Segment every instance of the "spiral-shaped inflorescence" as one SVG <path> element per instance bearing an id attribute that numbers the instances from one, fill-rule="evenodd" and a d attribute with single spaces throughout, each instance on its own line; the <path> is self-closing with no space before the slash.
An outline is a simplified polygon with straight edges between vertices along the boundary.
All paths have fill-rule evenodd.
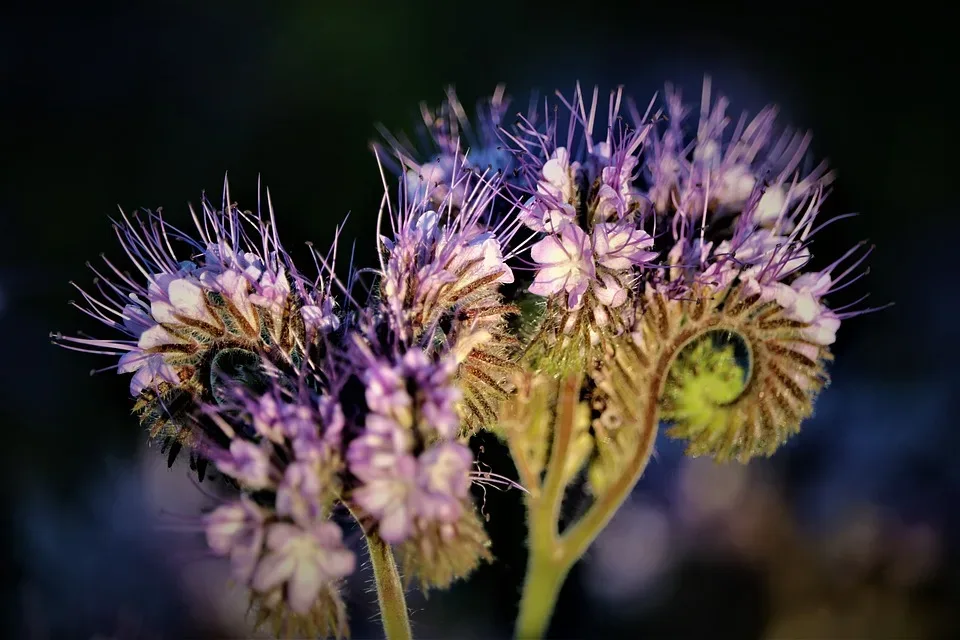
<path id="1" fill-rule="evenodd" d="M 639 354 L 651 379 L 660 383 L 657 395 L 662 419 L 671 424 L 667 435 L 688 440 L 689 455 L 711 455 L 720 460 L 734 458 L 744 462 L 757 455 L 769 455 L 800 428 L 801 422 L 811 415 L 816 394 L 829 382 L 824 366 L 832 357 L 828 349 L 806 337 L 810 325 L 790 318 L 776 300 L 766 300 L 758 293 L 750 293 L 743 284 L 734 284 L 722 290 L 697 285 L 689 295 L 676 300 L 649 289 L 644 298 L 644 311 L 639 318 Z M 745 352 L 737 356 L 738 347 Z"/>

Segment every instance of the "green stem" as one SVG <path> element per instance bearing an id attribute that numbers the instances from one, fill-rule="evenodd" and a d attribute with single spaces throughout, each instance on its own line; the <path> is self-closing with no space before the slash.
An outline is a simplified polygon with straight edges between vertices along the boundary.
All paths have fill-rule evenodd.
<path id="1" fill-rule="evenodd" d="M 562 586 L 572 564 L 560 554 L 560 550 L 555 530 L 556 525 L 551 503 L 547 501 L 531 500 L 528 504 L 530 523 L 529 558 L 515 633 L 517 639 L 541 638 L 545 635 Z"/>
<path id="2" fill-rule="evenodd" d="M 408 617 L 404 590 L 393 554 L 389 546 L 375 533 L 368 533 L 366 537 L 371 564 L 373 569 L 382 624 L 387 640 L 411 640 L 412 636 Z"/>
<path id="3" fill-rule="evenodd" d="M 543 524 L 549 527 L 551 539 L 555 538 L 556 523 L 559 519 L 567 479 L 563 475 L 576 424 L 576 411 L 582 378 L 575 375 L 567 378 L 560 387 L 557 404 L 552 447 L 544 479 L 542 500 L 538 503 L 544 507 Z"/>
<path id="4" fill-rule="evenodd" d="M 628 465 L 613 484 L 594 502 L 583 517 L 565 531 L 561 541 L 564 553 L 573 558 L 574 562 L 582 556 L 633 490 L 650 460 L 656 438 L 658 421 L 658 412 L 656 403 L 651 402 L 645 412 L 641 428 L 641 438 Z M 653 388 L 657 389 L 659 385 L 658 381 Z"/>
<path id="5" fill-rule="evenodd" d="M 516 628 L 516 638 L 521 639 L 540 639 L 546 634 L 560 591 L 570 569 L 583 555 L 629 495 L 649 462 L 657 432 L 658 410 L 656 402 L 649 402 L 641 421 L 641 437 L 633 456 L 615 482 L 593 503 L 584 516 L 564 532 L 562 536 L 557 537 L 557 498 L 546 490 L 541 499 L 533 496 L 528 497 L 527 503 L 530 532 L 530 554 Z M 558 476 L 566 460 L 551 456 L 548 466 L 547 478 Z M 561 394 L 558 404 L 558 427 L 562 433 L 569 407 L 565 406 L 565 394 Z M 659 395 L 660 376 L 656 376 L 651 384 L 652 399 Z"/>

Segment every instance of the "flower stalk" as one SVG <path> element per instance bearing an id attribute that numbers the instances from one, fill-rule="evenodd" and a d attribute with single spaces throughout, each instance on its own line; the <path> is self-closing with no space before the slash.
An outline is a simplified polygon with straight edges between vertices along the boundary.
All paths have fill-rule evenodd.
<path id="1" fill-rule="evenodd" d="M 365 535 L 375 582 L 382 624 L 385 636 L 389 640 L 410 640 L 412 636 L 408 616 L 404 590 L 393 554 L 388 544 L 373 531 Z"/>
<path id="2" fill-rule="evenodd" d="M 575 428 L 576 407 L 583 377 L 575 375 L 568 378 L 561 387 L 558 399 L 553 445 L 542 491 L 532 491 L 527 497 L 529 536 L 529 560 L 515 632 L 517 639 L 543 638 L 546 633 L 561 589 L 570 570 L 579 560 L 630 494 L 649 462 L 656 437 L 658 418 L 656 398 L 659 392 L 660 380 L 657 376 L 651 381 L 647 406 L 640 425 L 641 437 L 630 461 L 617 479 L 590 507 L 584 516 L 562 533 L 558 533 L 560 508 L 569 478 L 567 472 L 569 447 Z"/>

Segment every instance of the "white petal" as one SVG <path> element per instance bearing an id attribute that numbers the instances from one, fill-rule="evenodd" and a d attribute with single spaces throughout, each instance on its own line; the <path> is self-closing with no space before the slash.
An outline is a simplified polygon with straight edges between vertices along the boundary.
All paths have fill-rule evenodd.
<path id="1" fill-rule="evenodd" d="M 532 258 L 537 262 L 541 264 L 554 264 L 564 262 L 570 259 L 565 251 L 563 246 L 557 236 L 551 235 L 534 244 L 530 249 Z"/>
<path id="2" fill-rule="evenodd" d="M 211 316 L 206 303 L 206 297 L 203 290 L 191 281 L 184 279 L 178 279 L 170 283 L 168 294 L 170 301 L 177 313 L 188 317 L 206 322 L 216 323 L 215 319 Z"/>
<path id="3" fill-rule="evenodd" d="M 181 344 L 184 342 L 178 339 L 173 336 L 161 326 L 156 325 L 143 333 L 138 341 L 138 347 L 142 350 L 146 350 L 157 346 L 171 344 Z"/>
<path id="4" fill-rule="evenodd" d="M 260 560 L 252 579 L 252 587 L 258 591 L 268 591 L 274 589 L 288 579 L 295 570 L 297 559 L 289 554 L 273 552 L 268 554 Z"/>
<path id="5" fill-rule="evenodd" d="M 312 609 L 324 581 L 324 577 L 314 559 L 301 558 L 296 567 L 288 583 L 287 596 L 291 609 L 300 614 L 306 614 Z"/>

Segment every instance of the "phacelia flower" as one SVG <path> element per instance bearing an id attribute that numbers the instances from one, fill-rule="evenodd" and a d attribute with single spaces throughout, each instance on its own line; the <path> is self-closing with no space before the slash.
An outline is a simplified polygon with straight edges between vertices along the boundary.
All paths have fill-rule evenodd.
<path id="1" fill-rule="evenodd" d="M 267 552 L 258 564 L 252 579 L 253 588 L 261 592 L 268 592 L 284 587 L 284 593 L 292 611 L 300 615 L 308 615 L 317 602 L 320 592 L 353 572 L 356 565 L 355 555 L 344 547 L 341 528 L 329 521 L 318 521 L 306 527 L 282 522 L 271 524 L 267 530 L 266 541 Z"/>
<path id="2" fill-rule="evenodd" d="M 636 181 L 644 145 L 652 125 L 628 126 L 621 119 L 622 90 L 611 93 L 604 135 L 596 139 L 598 98 L 596 90 L 588 106 L 578 85 L 571 101 L 558 94 L 561 109 L 553 109 L 548 102 L 544 111 L 558 113 L 538 126 L 523 117 L 507 136 L 520 168 L 520 221 L 540 236 L 529 248 L 535 274 L 528 292 L 547 298 L 547 309 L 537 335 L 574 357 L 566 358 L 572 367 L 580 367 L 587 352 L 610 336 L 621 335 L 631 323 L 632 306 L 624 303 L 634 298 L 638 275 L 652 266 L 658 255 L 649 226 L 649 212 Z"/>
<path id="3" fill-rule="evenodd" d="M 257 564 L 263 544 L 265 512 L 248 498 L 243 497 L 238 501 L 221 506 L 205 516 L 204 521 L 206 537 L 209 548 L 217 555 L 229 556 L 234 574 L 241 581 L 249 580 Z"/>
<path id="4" fill-rule="evenodd" d="M 652 210 L 651 218 L 667 230 L 666 267 L 649 274 L 631 332 L 641 360 L 671 363 L 661 403 L 661 416 L 674 425 L 668 433 L 689 440 L 689 453 L 744 460 L 760 454 L 770 455 L 812 413 L 816 395 L 828 380 L 824 367 L 832 358 L 828 348 L 842 319 L 859 313 L 827 307 L 823 297 L 839 288 L 830 274 L 857 252 L 855 248 L 822 272 L 804 272 L 811 260 L 810 237 L 818 231 L 817 218 L 832 177 L 822 164 L 807 172 L 800 171 L 810 140 L 809 134 L 775 133 L 775 108 L 767 108 L 750 122 L 744 116 L 728 134 L 727 101 L 722 98 L 712 104 L 707 81 L 695 137 L 687 137 L 683 123 L 688 110 L 670 86 L 666 93 L 667 124 L 648 140 L 639 192 Z M 848 285 L 851 275 L 870 251 L 853 260 L 840 276 Z"/>
<path id="5" fill-rule="evenodd" d="M 453 580 L 469 573 L 484 559 L 489 559 L 488 542 L 469 496 L 472 474 L 473 455 L 469 448 L 456 440 L 459 422 L 456 411 L 460 393 L 454 385 L 456 362 L 450 354 L 435 361 L 420 350 L 407 351 L 394 365 L 389 358 L 375 356 L 367 346 L 358 341 L 358 357 L 366 360 L 367 405 L 370 409 L 363 432 L 350 443 L 347 453 L 347 465 L 359 483 L 351 492 L 351 500 L 385 541 L 398 546 L 402 565 L 426 587 L 445 587 Z"/>
<path id="6" fill-rule="evenodd" d="M 531 256 L 540 266 L 533 283 L 529 288 L 530 292 L 544 297 L 566 291 L 568 307 L 573 308 L 580 306 L 584 294 L 591 283 L 595 282 L 596 272 L 592 250 L 587 234 L 575 224 L 567 222 L 563 224 L 558 233 L 549 235 L 531 247 Z"/>
<path id="7" fill-rule="evenodd" d="M 453 88 L 448 88 L 446 98 L 435 110 L 425 103 L 421 104 L 422 124 L 414 141 L 398 138 L 381 127 L 381 132 L 387 149 L 377 142 L 374 147 L 396 173 L 402 176 L 407 197 L 413 202 L 425 200 L 435 206 L 448 199 L 451 206 L 460 207 L 482 175 L 498 173 L 508 179 L 514 168 L 514 159 L 503 143 L 500 129 L 512 103 L 501 84 L 490 97 L 477 103 L 474 118 L 469 116 Z M 465 174 L 462 181 L 453 180 L 458 172 Z"/>
<path id="8" fill-rule="evenodd" d="M 251 589 L 253 603 L 260 609 L 261 617 L 298 631 L 317 629 L 342 635 L 346 628 L 342 602 L 339 595 L 340 581 L 355 570 L 355 554 L 344 546 L 341 529 L 330 518 L 343 497 L 345 472 L 342 440 L 345 423 L 342 409 L 333 397 L 302 388 L 298 391 L 285 388 L 279 381 L 273 381 L 259 397 L 240 382 L 229 386 L 221 403 L 205 406 L 199 419 L 210 422 L 199 431 L 206 436 L 199 446 L 220 472 L 233 480 L 242 492 L 240 500 L 217 508 L 205 518 L 208 543 L 215 554 L 230 555 L 234 579 Z"/>
<path id="9" fill-rule="evenodd" d="M 302 310 L 318 304 L 293 288 L 290 281 L 299 277 L 278 239 L 272 208 L 265 217 L 242 211 L 232 204 L 225 186 L 222 208 L 216 208 L 204 198 L 199 214 L 192 212 L 197 234 L 193 238 L 167 222 L 159 212 L 130 216 L 123 214 L 114 227 L 122 247 L 134 266 L 136 275 L 124 271 L 105 258 L 106 272 L 95 268 L 97 295 L 78 288 L 84 301 L 76 307 L 126 336 L 102 339 L 59 336 L 59 344 L 72 349 L 118 355 L 117 372 L 131 374 L 130 392 L 137 400 L 136 409 L 151 435 L 191 443 L 186 415 L 200 403 L 215 401 L 218 375 L 258 377 L 264 360 L 275 366 L 289 366 L 306 348 L 305 327 L 323 325 L 314 312 L 305 324 Z"/>
<path id="10" fill-rule="evenodd" d="M 502 303 L 501 286 L 515 281 L 506 248 L 516 229 L 516 224 L 494 216 L 493 207 L 502 186 L 499 176 L 475 184 L 466 198 L 456 207 L 448 197 L 436 207 L 428 200 L 401 200 L 398 211 L 389 217 L 394 235 L 382 239 L 383 249 L 379 302 L 390 329 L 406 344 L 415 345 L 428 352 L 454 353 L 463 395 L 460 411 L 465 430 L 472 431 L 496 417 L 496 407 L 509 391 L 509 374 L 515 367 L 512 361 L 517 339 L 508 332 L 507 316 L 516 312 L 516 307 Z"/>
<path id="11" fill-rule="evenodd" d="M 813 271 L 812 239 L 826 224 L 818 220 L 832 177 L 824 165 L 806 167 L 810 135 L 776 131 L 774 107 L 732 123 L 726 99 L 713 100 L 706 82 L 695 128 L 685 121 L 691 110 L 668 85 L 662 110 L 641 112 L 618 90 L 611 92 L 604 119 L 597 89 L 588 99 L 580 87 L 505 126 L 508 102 L 501 86 L 471 120 L 452 90 L 437 111 L 424 108 L 420 145 L 383 134 L 390 150 L 377 153 L 399 176 L 398 194 L 386 189 L 377 229 L 378 269 L 351 269 L 345 283 L 336 277 L 337 240 L 327 256 L 310 249 L 323 272 L 311 280 L 298 271 L 279 241 L 270 200 L 264 214 L 239 210 L 225 193 L 219 208 L 204 199 L 190 236 L 155 213 L 121 216 L 114 229 L 135 270 L 127 272 L 108 260 L 77 308 L 118 332 L 116 338 L 55 337 L 66 348 L 113 356 L 117 372 L 128 375 L 142 425 L 171 448 L 170 462 L 185 445 L 201 478 L 209 461 L 234 493 L 202 518 L 210 552 L 228 559 L 234 580 L 248 588 L 257 621 L 294 636 L 345 635 L 348 631 L 341 587 L 358 566 L 337 519 L 350 513 L 373 545 L 390 544 L 406 577 L 427 589 L 445 587 L 491 559 L 490 544 L 470 491 L 474 484 L 511 482 L 479 467 L 467 439 L 483 427 L 506 439 L 531 510 L 554 518 L 566 488 L 582 476 L 595 499 L 586 516 L 554 540 L 560 553 L 588 543 L 592 528 L 640 475 L 662 420 L 670 436 L 686 440 L 688 454 L 744 461 L 774 452 L 812 413 L 840 323 L 863 311 L 832 304 L 835 294 L 857 280 L 869 251 L 859 245 L 825 267 Z M 330 291 L 335 285 L 350 305 L 340 309 Z"/>
<path id="12" fill-rule="evenodd" d="M 633 432 L 618 433 L 613 425 L 637 423 L 640 409 L 624 388 L 642 388 L 642 380 L 658 379 L 650 367 L 665 362 L 673 366 L 663 395 L 662 415 L 676 424 L 671 434 L 691 439 L 691 452 L 744 459 L 774 450 L 811 413 L 815 396 L 827 379 L 824 369 L 840 321 L 862 311 L 828 307 L 826 297 L 857 278 L 852 275 L 869 252 L 852 251 L 820 273 L 805 272 L 812 260 L 810 239 L 822 227 L 817 218 L 833 177 L 824 164 L 803 171 L 810 135 L 776 131 L 774 107 L 731 124 L 724 97 L 712 102 L 707 81 L 698 126 L 688 133 L 685 119 L 690 110 L 668 86 L 663 111 L 642 114 L 631 104 L 629 126 L 619 117 L 623 94 L 614 91 L 608 107 L 605 139 L 595 140 L 597 91 L 588 102 L 578 87 L 571 101 L 559 96 L 558 117 L 536 124 L 522 120 L 506 134 L 522 174 L 520 221 L 537 234 L 529 249 L 534 274 L 527 291 L 546 298 L 542 318 L 525 352 L 536 368 L 560 375 L 587 368 L 595 385 L 597 452 L 593 466 L 608 466 L 592 477 L 616 477 L 613 451 L 629 451 Z M 732 341 L 721 345 L 708 327 L 727 330 Z M 688 342 L 675 345 L 677 353 L 665 352 L 675 330 Z M 690 334 L 702 323 L 703 335 Z"/>

